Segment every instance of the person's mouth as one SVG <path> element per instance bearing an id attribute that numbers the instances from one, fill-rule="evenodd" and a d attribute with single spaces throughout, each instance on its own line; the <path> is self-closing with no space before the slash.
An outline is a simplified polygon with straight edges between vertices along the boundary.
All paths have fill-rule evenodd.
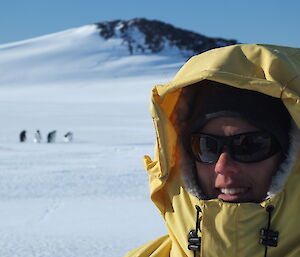
<path id="1" fill-rule="evenodd" d="M 249 190 L 249 188 L 245 187 L 220 187 L 216 189 L 220 192 L 219 193 L 217 198 L 223 200 L 223 201 L 236 202 L 242 201 L 246 196 Z"/>
<path id="2" fill-rule="evenodd" d="M 247 188 L 220 188 L 219 190 L 222 192 L 220 193 L 232 195 L 237 194 L 243 193 L 247 191 Z"/>

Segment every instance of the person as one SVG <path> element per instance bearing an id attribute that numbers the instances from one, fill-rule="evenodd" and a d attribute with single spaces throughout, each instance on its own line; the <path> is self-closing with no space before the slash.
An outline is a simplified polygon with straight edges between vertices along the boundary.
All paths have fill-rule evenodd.
<path id="1" fill-rule="evenodd" d="M 151 111 L 155 126 L 157 139 L 154 160 L 145 155 L 144 162 L 150 178 L 150 188 L 151 198 L 159 210 L 165 220 L 168 234 L 129 252 L 126 256 L 156 257 L 161 256 L 194 256 L 217 257 L 223 256 L 280 257 L 293 257 L 300 256 L 300 233 L 298 227 L 300 184 L 299 134 L 300 116 L 300 49 L 273 45 L 240 44 L 207 51 L 188 60 L 171 82 L 153 87 L 151 103 Z"/>

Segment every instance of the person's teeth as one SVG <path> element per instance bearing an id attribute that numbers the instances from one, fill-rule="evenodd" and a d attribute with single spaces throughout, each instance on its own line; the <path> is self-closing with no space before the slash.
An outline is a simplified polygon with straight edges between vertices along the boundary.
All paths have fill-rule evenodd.
<path id="1" fill-rule="evenodd" d="M 220 191 L 224 194 L 230 194 L 230 195 L 242 193 L 246 191 L 248 189 L 244 188 L 220 188 Z"/>

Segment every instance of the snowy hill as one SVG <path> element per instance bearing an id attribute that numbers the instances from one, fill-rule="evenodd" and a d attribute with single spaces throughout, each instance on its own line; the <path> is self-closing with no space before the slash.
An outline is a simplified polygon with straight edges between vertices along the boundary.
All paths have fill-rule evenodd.
<path id="1" fill-rule="evenodd" d="M 161 69 L 168 71 L 184 59 L 180 58 L 165 56 L 152 56 L 130 55 L 127 48 L 123 43 L 122 39 L 117 38 L 107 40 L 99 36 L 99 30 L 95 24 L 85 26 L 33 39 L 5 45 L 0 45 L 0 86 L 23 85 L 55 84 L 60 83 L 77 84 L 83 81 L 93 82 L 109 78 L 116 78 L 126 76 L 135 76 L 142 68 L 144 74 L 152 74 Z"/>
<path id="2" fill-rule="evenodd" d="M 148 179 L 141 160 L 144 154 L 152 155 L 155 137 L 151 118 L 149 112 L 149 93 L 154 84 L 169 81 L 185 60 L 188 53 L 194 53 L 194 49 L 176 43 L 175 33 L 171 27 L 142 20 L 134 20 L 130 22 L 116 22 L 85 26 L 10 44 L 0 45 L 0 116 L 1 120 L 0 133 L 0 257 L 113 257 L 122 256 L 129 250 L 165 233 L 163 221 L 148 198 Z M 166 38 L 149 41 L 150 32 L 145 32 L 148 26 L 158 24 L 163 31 L 170 31 Z M 47 132 L 57 129 L 56 143 L 46 144 Z M 63 135 L 68 131 L 74 132 L 74 143 L 64 143 Z M 38 144 L 33 143 L 33 134 L 38 128 L 42 134 L 42 143 Z M 24 128 L 27 132 L 27 142 L 19 144 L 18 135 Z"/>
<path id="3" fill-rule="evenodd" d="M 144 19 L 134 19 L 129 21 L 117 21 L 100 23 L 93 25 L 89 25 L 15 43 L 0 45 L 0 86 L 33 85 L 67 83 L 72 85 L 82 83 L 79 81 L 93 82 L 105 79 L 142 75 L 165 74 L 175 70 L 189 57 L 212 48 L 228 45 L 235 44 L 237 40 L 228 40 L 217 38 L 209 38 L 193 32 L 183 30 L 158 21 L 151 21 Z"/>

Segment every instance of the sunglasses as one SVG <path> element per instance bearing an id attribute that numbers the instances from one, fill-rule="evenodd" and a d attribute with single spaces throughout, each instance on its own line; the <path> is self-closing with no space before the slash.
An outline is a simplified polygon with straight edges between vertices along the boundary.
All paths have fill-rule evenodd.
<path id="1" fill-rule="evenodd" d="M 231 136 L 219 136 L 207 134 L 200 133 L 191 135 L 191 147 L 192 153 L 195 159 L 200 162 L 208 164 L 215 164 L 218 160 L 221 154 L 225 151 L 229 153 L 232 159 L 238 162 L 245 163 L 253 163 L 261 161 L 267 159 L 276 153 L 280 151 L 280 147 L 278 142 L 273 136 L 268 133 L 264 131 L 258 131 L 256 132 L 252 132 L 239 134 Z"/>

